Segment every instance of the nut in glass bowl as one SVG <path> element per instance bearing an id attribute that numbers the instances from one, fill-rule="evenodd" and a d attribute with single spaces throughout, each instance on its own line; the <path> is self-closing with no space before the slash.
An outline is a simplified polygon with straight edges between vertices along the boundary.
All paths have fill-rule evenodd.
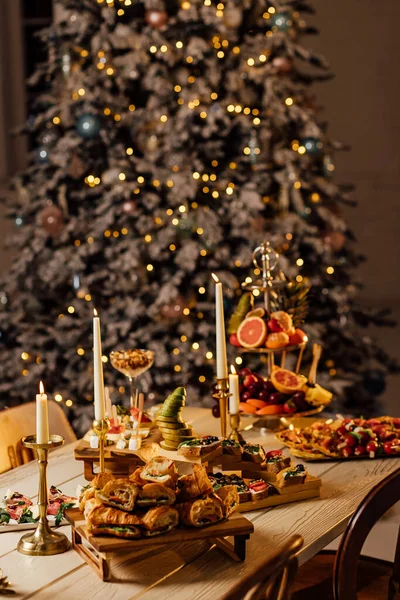
<path id="1" fill-rule="evenodd" d="M 129 378 L 137 377 L 149 369 L 154 364 L 154 352 L 150 350 L 132 349 L 134 350 L 115 350 L 110 353 L 110 362 L 114 368 Z"/>

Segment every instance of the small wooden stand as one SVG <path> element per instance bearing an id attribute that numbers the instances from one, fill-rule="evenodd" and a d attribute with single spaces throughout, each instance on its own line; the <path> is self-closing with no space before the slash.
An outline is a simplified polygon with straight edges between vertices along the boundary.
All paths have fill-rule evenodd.
<path id="1" fill-rule="evenodd" d="M 78 508 L 65 510 L 65 516 L 72 526 L 72 546 L 76 551 L 104 582 L 112 579 L 110 564 L 111 554 L 121 552 L 127 554 L 142 548 L 147 549 L 148 546 L 165 545 L 201 540 L 217 546 L 235 561 L 244 561 L 246 552 L 246 542 L 254 531 L 254 525 L 242 515 L 235 513 L 226 521 L 200 529 L 183 527 L 179 527 L 165 534 L 151 538 L 146 538 L 134 540 L 103 536 L 93 536 L 87 530 L 82 512 Z M 234 537 L 233 543 L 227 542 L 226 537 Z"/>

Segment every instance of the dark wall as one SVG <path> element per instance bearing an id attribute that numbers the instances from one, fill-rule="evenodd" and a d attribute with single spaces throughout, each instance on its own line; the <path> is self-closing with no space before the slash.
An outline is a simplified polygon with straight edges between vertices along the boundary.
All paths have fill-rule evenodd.
<path id="1" fill-rule="evenodd" d="M 355 199 L 359 202 L 358 208 L 347 210 L 347 217 L 359 240 L 359 249 L 368 256 L 368 262 L 361 267 L 359 273 L 365 285 L 363 295 L 366 301 L 378 304 L 387 304 L 395 308 L 400 295 L 400 270 L 398 264 L 400 253 L 399 215 L 400 211 L 400 141 L 399 136 L 400 124 L 399 113 L 400 83 L 397 66 L 400 56 L 400 37 L 398 27 L 400 20 L 400 2 L 396 0 L 315 0 L 317 15 L 313 20 L 320 30 L 320 35 L 309 39 L 310 45 L 327 57 L 336 76 L 333 81 L 318 86 L 317 92 L 318 98 L 325 107 L 324 116 L 330 124 L 330 131 L 333 136 L 351 144 L 353 150 L 336 158 L 337 171 L 336 176 L 341 180 L 356 183 Z"/>

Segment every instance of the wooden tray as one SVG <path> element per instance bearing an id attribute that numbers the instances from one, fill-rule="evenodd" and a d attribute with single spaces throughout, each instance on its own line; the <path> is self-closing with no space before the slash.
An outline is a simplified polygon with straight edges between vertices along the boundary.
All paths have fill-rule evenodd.
<path id="1" fill-rule="evenodd" d="M 212 545 L 216 545 L 235 561 L 245 561 L 246 541 L 254 531 L 254 526 L 248 519 L 238 513 L 234 514 L 226 521 L 200 529 L 179 527 L 165 534 L 151 538 L 132 540 L 103 536 L 93 536 L 87 530 L 82 512 L 78 509 L 70 509 L 65 511 L 65 516 L 72 526 L 72 546 L 76 551 L 96 572 L 104 582 L 112 579 L 110 567 L 110 554 L 121 552 L 126 553 L 151 546 L 156 546 L 187 542 L 194 542 L 198 540 L 207 541 Z M 231 536 L 234 538 L 233 544 L 223 538 Z"/>
<path id="2" fill-rule="evenodd" d="M 251 501 L 240 503 L 237 509 L 238 512 L 247 512 L 288 503 L 300 501 L 316 497 L 320 497 L 320 485 L 311 487 L 311 488 L 295 491 L 295 488 L 304 488 L 305 483 L 291 487 L 285 488 L 285 493 L 281 493 L 269 496 L 263 500 Z"/>

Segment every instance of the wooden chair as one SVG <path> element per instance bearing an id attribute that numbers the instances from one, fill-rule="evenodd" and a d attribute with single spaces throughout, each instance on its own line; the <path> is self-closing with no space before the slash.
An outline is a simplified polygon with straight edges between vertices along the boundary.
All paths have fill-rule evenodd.
<path id="1" fill-rule="evenodd" d="M 342 537 L 337 553 L 331 552 L 322 552 L 309 561 L 299 569 L 293 600 L 355 600 L 360 597 L 364 600 L 379 600 L 383 599 L 394 600 L 400 600 L 400 530 L 398 536 L 394 563 L 361 556 L 362 549 L 366 539 L 372 528 L 386 512 L 400 500 L 400 468 L 377 484 L 363 500 L 350 520 Z"/>
<path id="2" fill-rule="evenodd" d="M 26 463 L 33 459 L 34 455 L 32 451 L 23 447 L 21 443 L 21 438 L 27 435 L 35 433 L 36 427 L 36 402 L 32 402 L 0 411 L 0 473 L 9 470 Z M 48 403 L 50 432 L 56 433 L 63 436 L 66 444 L 77 440 L 76 436 L 61 406 L 55 402 L 49 401 Z"/>
<path id="3" fill-rule="evenodd" d="M 278 549 L 275 553 L 256 570 L 245 577 L 236 585 L 234 589 L 227 593 L 221 600 L 289 600 L 291 597 L 291 593 L 298 567 L 298 561 L 296 556 L 303 544 L 303 538 L 299 535 L 295 535 L 282 547 Z"/>

